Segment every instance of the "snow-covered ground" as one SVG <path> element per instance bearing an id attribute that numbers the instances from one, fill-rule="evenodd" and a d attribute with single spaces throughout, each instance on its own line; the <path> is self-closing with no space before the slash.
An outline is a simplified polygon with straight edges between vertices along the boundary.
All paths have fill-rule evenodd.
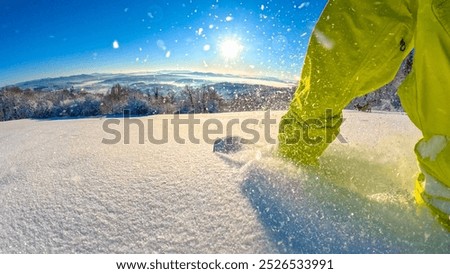
<path id="1" fill-rule="evenodd" d="M 172 127 L 169 121 L 169 143 L 162 145 L 137 143 L 138 127 L 133 125 L 131 144 L 102 145 L 102 138 L 112 138 L 102 128 L 105 118 L 66 120 L 25 120 L 0 123 L 0 253 L 293 253 L 450 253 L 450 234 L 430 214 L 427 209 L 416 207 L 411 195 L 417 170 L 413 146 L 421 135 L 403 114 L 348 112 L 341 132 L 347 143 L 334 142 L 323 156 L 321 168 L 298 168 L 274 156 L 272 145 L 261 142 L 233 155 L 213 154 L 211 145 L 203 141 L 199 144 L 176 144 Z M 225 125 L 230 119 L 263 119 L 264 112 L 248 112 L 195 116 L 202 122 L 215 117 Z M 146 124 L 148 119 L 153 119 L 155 129 L 161 129 L 163 120 L 172 116 L 154 116 L 138 118 Z M 188 128 L 184 125 L 180 135 L 187 138 Z M 277 126 L 273 125 L 271 131 L 272 137 L 276 137 Z M 276 112 L 271 115 L 279 121 L 282 113 Z M 201 130 L 197 126 L 195 134 L 199 139 Z M 261 135 L 264 127 L 256 126 Z"/>

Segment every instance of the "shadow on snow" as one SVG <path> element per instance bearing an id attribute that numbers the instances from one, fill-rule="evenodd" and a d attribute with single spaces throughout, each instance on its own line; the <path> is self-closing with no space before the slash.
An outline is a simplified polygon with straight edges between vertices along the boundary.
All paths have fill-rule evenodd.
<path id="1" fill-rule="evenodd" d="M 265 231 L 280 253 L 399 253 L 450 253 L 450 241 L 447 233 L 431 216 L 425 208 L 417 208 L 409 193 L 395 194 L 399 192 L 398 187 L 386 186 L 393 193 L 385 192 L 368 195 L 343 187 L 343 183 L 334 181 L 340 176 L 330 176 L 329 172 L 343 171 L 344 173 L 355 172 L 363 173 L 356 182 L 351 182 L 356 186 L 364 184 L 395 184 L 389 174 L 386 165 L 363 159 L 341 155 L 334 155 L 328 158 L 334 166 L 328 169 L 320 168 L 293 172 L 265 166 L 259 162 L 249 163 L 243 170 L 242 192 L 248 199 Z M 346 170 L 349 162 L 355 164 Z M 241 167 L 240 163 L 234 163 L 234 167 Z M 231 159 L 225 158 L 228 164 L 232 163 Z M 375 186 L 373 190 L 378 191 L 380 187 Z M 375 179 L 371 179 L 371 174 L 375 174 Z M 346 176 L 342 176 L 343 180 L 349 180 Z M 270 161 L 283 161 L 277 158 Z"/>

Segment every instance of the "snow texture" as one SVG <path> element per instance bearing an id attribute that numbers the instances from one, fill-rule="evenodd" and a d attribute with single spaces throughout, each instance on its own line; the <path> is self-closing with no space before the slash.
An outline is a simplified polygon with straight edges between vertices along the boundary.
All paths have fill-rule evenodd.
<path id="1" fill-rule="evenodd" d="M 427 141 L 423 141 L 418 145 L 417 149 L 420 154 L 424 159 L 428 158 L 432 161 L 435 161 L 438 156 L 446 147 L 448 143 L 448 141 L 446 137 L 441 135 L 436 135 L 432 137 Z"/>
<path id="2" fill-rule="evenodd" d="M 321 159 L 322 168 L 299 168 L 272 155 L 275 147 L 262 141 L 232 155 L 212 153 L 212 145 L 203 141 L 199 144 L 178 144 L 172 141 L 165 145 L 137 144 L 137 127 L 132 127 L 132 144 L 104 145 L 102 139 L 111 137 L 101 130 L 105 118 L 65 120 L 24 120 L 0 123 L 0 253 L 450 253 L 449 233 L 433 218 L 427 209 L 415 205 L 411 194 L 417 169 L 413 147 L 420 134 L 403 114 L 361 113 L 350 111 L 345 113 L 346 121 L 341 130 L 347 143 L 334 142 Z M 225 123 L 231 119 L 263 119 L 263 112 L 246 112 L 195 116 L 203 122 L 209 118 L 216 118 Z M 172 117 L 163 115 L 139 118 L 146 124 L 147 119 L 153 119 L 155 128 L 162 128 L 162 121 Z M 278 122 L 283 112 L 272 113 Z M 276 138 L 277 125 L 273 125 L 271 133 Z M 187 138 L 187 126 L 180 132 Z M 262 127 L 254 126 L 262 135 Z M 169 136 L 173 136 L 173 131 L 169 126 Z"/>

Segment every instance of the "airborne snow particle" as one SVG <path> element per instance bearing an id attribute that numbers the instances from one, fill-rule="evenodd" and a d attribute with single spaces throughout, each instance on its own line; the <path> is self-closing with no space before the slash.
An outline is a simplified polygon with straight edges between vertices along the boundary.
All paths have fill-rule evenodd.
<path id="1" fill-rule="evenodd" d="M 116 40 L 114 40 L 113 43 L 113 47 L 114 49 L 118 49 L 120 46 L 118 41 Z"/>
<path id="2" fill-rule="evenodd" d="M 204 29 L 203 28 L 199 28 L 197 31 L 197 35 L 201 36 L 203 33 Z"/>
<path id="3" fill-rule="evenodd" d="M 323 33 L 320 31 L 316 29 L 314 32 L 314 34 L 316 37 L 318 41 L 325 49 L 329 50 L 333 49 L 334 45 L 335 45 L 334 41 L 333 41 L 329 38 Z"/>
<path id="4" fill-rule="evenodd" d="M 209 44 L 205 44 L 207 45 L 204 45 L 203 50 L 205 51 L 209 51 L 211 47 Z"/>
<path id="5" fill-rule="evenodd" d="M 171 54 L 170 50 L 169 52 L 168 50 L 165 55 L 166 58 L 170 58 Z"/>
<path id="6" fill-rule="evenodd" d="M 209 26 L 209 29 L 213 29 L 214 27 L 213 23 L 212 25 L 211 23 Z"/>
<path id="7" fill-rule="evenodd" d="M 265 7 L 264 5 L 261 5 L 261 10 L 264 11 Z"/>
<path id="8" fill-rule="evenodd" d="M 224 19 L 228 22 L 231 22 L 234 18 L 232 16 L 228 16 Z"/>
<path id="9" fill-rule="evenodd" d="M 167 49 L 163 40 L 157 40 L 157 44 L 158 48 L 159 48 L 164 51 L 166 51 L 166 49 Z"/>
<path id="10" fill-rule="evenodd" d="M 301 9 L 305 7 L 307 7 L 311 4 L 309 2 L 305 2 L 303 3 L 297 7 L 299 8 L 297 9 Z"/>

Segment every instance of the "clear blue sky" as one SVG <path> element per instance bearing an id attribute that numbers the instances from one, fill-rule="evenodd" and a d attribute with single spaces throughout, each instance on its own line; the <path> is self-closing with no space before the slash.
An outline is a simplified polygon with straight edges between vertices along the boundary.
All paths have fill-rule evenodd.
<path id="1" fill-rule="evenodd" d="M 207 71 L 269 75 L 294 79 L 299 74 L 311 31 L 327 0 L 308 1 L 300 0 L 279 0 L 267 1 L 244 0 L 240 1 L 228 0 L 176 0 L 172 1 L 108 0 L 0 0 L 0 86 L 32 79 L 95 72 L 116 72 L 149 71 L 164 69 L 183 69 Z"/>

